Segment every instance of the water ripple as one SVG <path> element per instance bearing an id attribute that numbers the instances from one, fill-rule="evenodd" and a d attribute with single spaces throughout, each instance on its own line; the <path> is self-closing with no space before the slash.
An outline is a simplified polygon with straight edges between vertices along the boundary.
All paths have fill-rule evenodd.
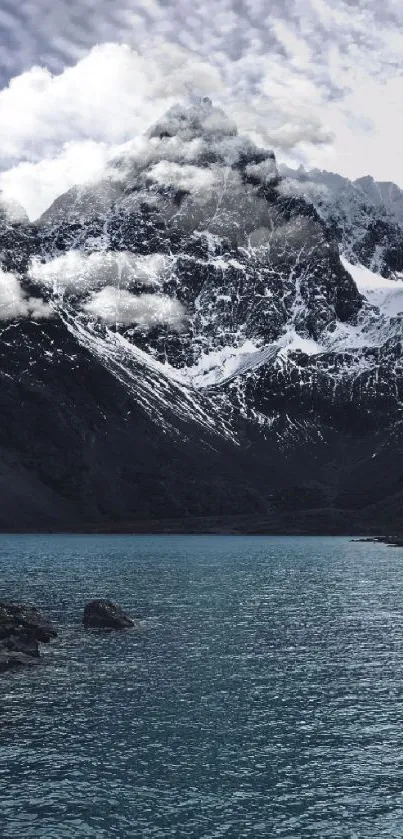
<path id="1" fill-rule="evenodd" d="M 1 677 L 0 824 L 2 839 L 134 839 L 194 839 L 281 837 L 288 839 L 384 839 L 403 836 L 403 552 L 378 545 L 351 543 L 345 538 L 1 536 L 0 596 L 33 601 L 60 624 L 60 638 L 44 651 L 43 666 Z M 79 626 L 84 603 L 95 596 L 113 597 L 141 620 L 140 630 L 118 633 L 87 632 Z"/>

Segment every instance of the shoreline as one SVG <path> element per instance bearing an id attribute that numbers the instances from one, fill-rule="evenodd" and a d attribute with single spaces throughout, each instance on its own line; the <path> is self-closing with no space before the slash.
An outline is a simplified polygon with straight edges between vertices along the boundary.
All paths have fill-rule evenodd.
<path id="1" fill-rule="evenodd" d="M 389 522 L 368 522 L 354 515 L 342 514 L 338 510 L 330 512 L 313 510 L 288 512 L 278 515 L 210 516 L 132 520 L 124 522 L 47 522 L 40 526 L 31 522 L 26 522 L 22 525 L 15 523 L 1 523 L 0 533 L 10 535 L 37 534 L 116 535 L 236 535 L 289 536 L 344 536 L 361 541 L 382 542 L 403 546 L 403 536 L 400 528 Z"/>

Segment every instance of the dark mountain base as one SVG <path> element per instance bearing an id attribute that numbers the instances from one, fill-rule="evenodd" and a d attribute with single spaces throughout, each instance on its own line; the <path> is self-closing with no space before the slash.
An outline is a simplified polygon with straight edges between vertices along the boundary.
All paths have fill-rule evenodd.
<path id="1" fill-rule="evenodd" d="M 276 515 L 201 516 L 170 519 L 144 519 L 131 521 L 76 524 L 60 528 L 51 526 L 14 528 L 0 527 L 0 533 L 75 533 L 108 535 L 113 534 L 171 534 L 260 535 L 342 535 L 366 538 L 370 541 L 379 541 L 403 545 L 403 538 L 396 536 L 383 536 L 384 532 L 393 533 L 401 532 L 401 525 L 398 521 L 386 524 L 382 519 L 374 519 L 369 511 L 360 512 L 335 509 L 321 509 L 305 511 L 293 511 Z"/>
<path id="2" fill-rule="evenodd" d="M 0 532 L 178 533 L 270 533 L 376 535 L 401 532 L 403 501 L 403 446 L 399 424 L 383 427 L 384 414 L 378 412 L 380 432 L 371 428 L 351 432 L 351 412 L 333 410 L 333 418 L 321 418 L 322 436 L 310 434 L 314 422 L 306 406 L 284 400 L 283 414 L 289 418 L 282 435 L 244 434 L 238 445 L 191 420 L 176 420 L 174 432 L 167 431 L 149 417 L 120 382 L 72 339 L 61 325 L 49 324 L 46 328 L 30 324 L 8 329 L 0 396 Z M 56 360 L 52 348 L 55 342 L 65 348 Z M 300 429 L 294 439 L 290 431 L 294 426 Z"/>

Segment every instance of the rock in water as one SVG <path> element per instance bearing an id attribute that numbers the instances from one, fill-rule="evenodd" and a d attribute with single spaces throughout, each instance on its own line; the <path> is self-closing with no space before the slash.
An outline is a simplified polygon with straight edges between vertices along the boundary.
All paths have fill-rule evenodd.
<path id="1" fill-rule="evenodd" d="M 57 632 L 52 623 L 41 614 L 35 607 L 12 603 L 0 602 L 0 673 L 15 666 L 37 664 L 40 657 L 39 648 L 39 642 L 46 643 L 57 636 Z"/>
<path id="2" fill-rule="evenodd" d="M 134 621 L 122 610 L 120 606 L 108 600 L 101 599 L 91 601 L 87 604 L 84 610 L 83 623 L 86 628 L 97 628 L 120 629 L 129 628 L 134 626 Z"/>

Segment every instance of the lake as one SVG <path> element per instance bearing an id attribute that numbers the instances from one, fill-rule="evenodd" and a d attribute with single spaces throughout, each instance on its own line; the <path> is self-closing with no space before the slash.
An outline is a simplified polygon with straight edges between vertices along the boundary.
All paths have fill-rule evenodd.
<path id="1" fill-rule="evenodd" d="M 194 839 L 281 837 L 289 839 L 373 839 L 403 836 L 403 550 L 338 538 L 307 537 L 2 535 L 0 539 L 0 598 L 33 602 L 58 623 L 60 635 L 55 643 L 42 647 L 44 662 L 38 667 L 0 676 L 0 834 L 3 839 Z M 110 597 L 142 621 L 139 629 L 112 633 L 84 631 L 80 623 L 85 602 L 95 597 Z"/>

